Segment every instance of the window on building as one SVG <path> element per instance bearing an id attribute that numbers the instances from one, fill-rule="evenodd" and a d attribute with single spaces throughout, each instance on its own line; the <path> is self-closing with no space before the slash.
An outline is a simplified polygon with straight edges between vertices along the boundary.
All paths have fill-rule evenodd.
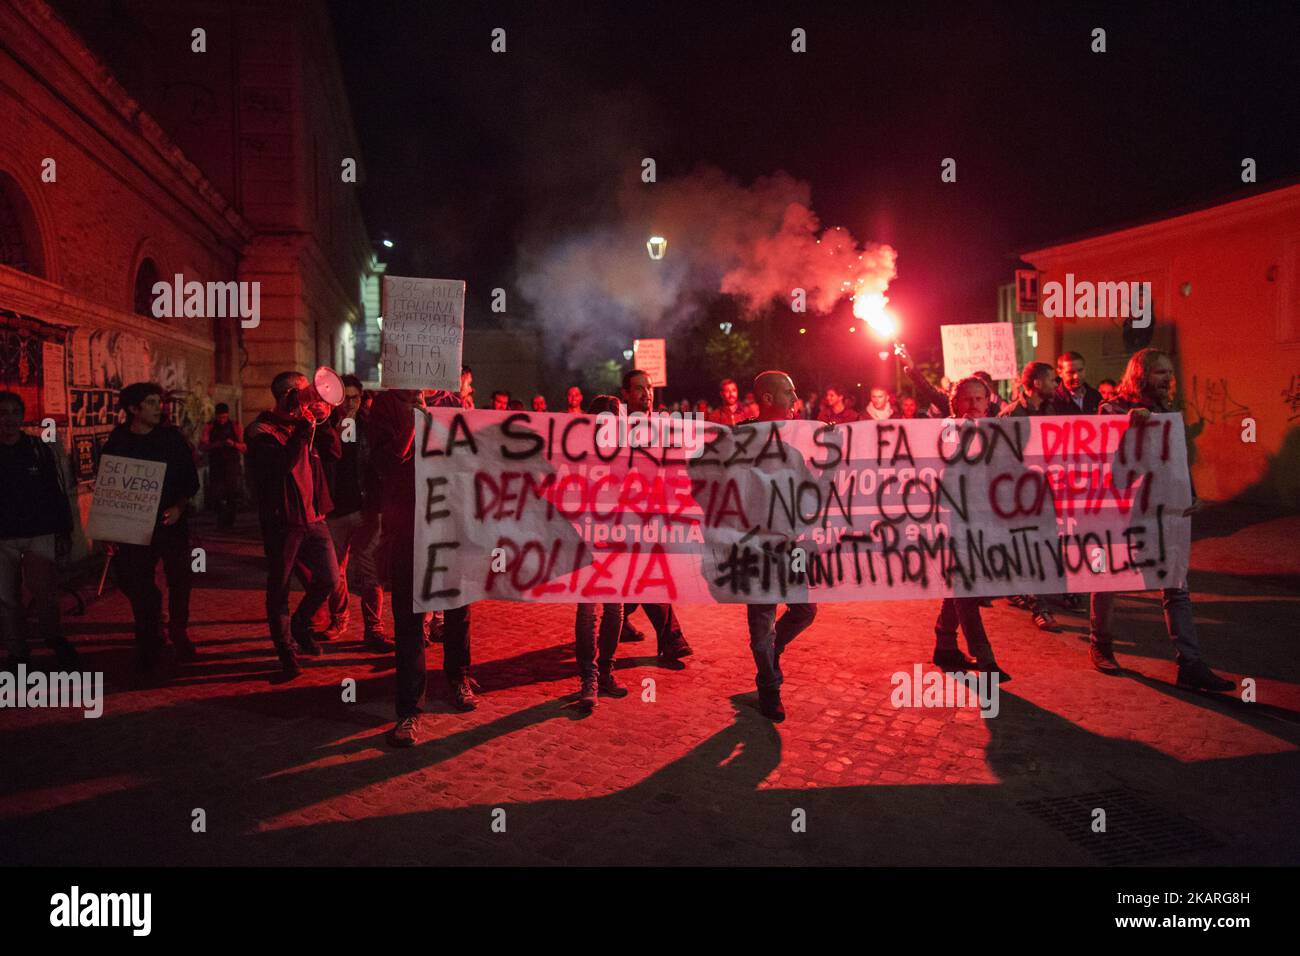
<path id="1" fill-rule="evenodd" d="M 35 275 L 44 277 L 45 273 L 39 234 L 33 209 L 15 180 L 6 174 L 0 172 L 0 264 Z"/>
<path id="2" fill-rule="evenodd" d="M 133 308 L 135 313 L 149 317 L 154 318 L 153 309 L 154 296 L 153 289 L 155 284 L 160 281 L 160 274 L 156 264 L 151 258 L 146 257 L 141 262 L 137 270 L 134 286 L 134 295 Z"/>

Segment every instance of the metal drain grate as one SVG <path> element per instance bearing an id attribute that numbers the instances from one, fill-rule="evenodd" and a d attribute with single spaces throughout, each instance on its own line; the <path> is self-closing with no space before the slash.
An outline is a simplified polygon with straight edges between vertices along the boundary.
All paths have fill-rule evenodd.
<path id="1" fill-rule="evenodd" d="M 1020 801 L 1017 806 L 1043 821 L 1103 863 L 1112 865 L 1137 864 L 1193 851 L 1220 847 L 1224 844 L 1209 832 L 1187 818 L 1154 805 L 1132 790 L 1117 788 L 1109 790 L 1052 798 Z M 1106 814 L 1106 833 L 1092 831 L 1094 808 L 1104 809 Z"/>

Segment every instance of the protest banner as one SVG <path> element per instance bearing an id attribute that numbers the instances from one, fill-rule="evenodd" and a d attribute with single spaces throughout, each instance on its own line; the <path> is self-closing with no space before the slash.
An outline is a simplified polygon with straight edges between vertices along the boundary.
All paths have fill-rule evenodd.
<path id="1" fill-rule="evenodd" d="M 459 388 L 463 340 L 465 284 L 462 280 L 427 279 L 384 275 L 382 286 L 383 294 L 381 340 L 381 383 L 384 388 L 439 389 L 455 391 Z"/>
<path id="2" fill-rule="evenodd" d="M 667 387 L 666 362 L 666 341 L 662 339 L 636 339 L 633 344 L 634 358 L 634 367 L 646 373 L 650 380 L 650 384 L 655 388 Z"/>
<path id="3" fill-rule="evenodd" d="M 89 539 L 141 545 L 150 543 L 160 503 L 166 467 L 166 463 L 103 454 L 95 478 L 94 493 L 86 525 L 86 535 Z"/>
<path id="4" fill-rule="evenodd" d="M 597 416 L 439 409 L 416 411 L 415 603 L 418 610 L 446 609 L 484 598 L 549 602 L 821 602 L 1151 589 L 1178 585 L 1186 579 L 1191 523 L 1183 514 L 1192 501 L 1181 417 L 1167 413 L 1133 425 L 1123 416 L 867 421 L 835 426 L 800 420 L 723 426 L 666 416 Z"/>
<path id="5" fill-rule="evenodd" d="M 1017 364 L 1013 328 L 1010 322 L 997 322 L 954 325 L 940 325 L 945 375 L 953 382 L 979 371 L 987 372 L 994 380 L 1012 380 L 1018 377 L 1020 370 Z"/>

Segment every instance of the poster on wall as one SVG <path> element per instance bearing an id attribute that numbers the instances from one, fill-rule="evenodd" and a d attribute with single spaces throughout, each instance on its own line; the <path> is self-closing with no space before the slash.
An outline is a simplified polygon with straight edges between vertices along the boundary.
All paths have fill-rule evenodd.
<path id="1" fill-rule="evenodd" d="M 65 348 L 62 344 L 45 340 L 43 344 L 43 410 L 45 415 L 59 420 L 68 414 Z"/>

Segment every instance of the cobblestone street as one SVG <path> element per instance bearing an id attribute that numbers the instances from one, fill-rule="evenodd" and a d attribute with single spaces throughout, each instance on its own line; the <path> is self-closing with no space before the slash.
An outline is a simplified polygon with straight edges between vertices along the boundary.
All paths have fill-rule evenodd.
<path id="1" fill-rule="evenodd" d="M 199 526 L 209 565 L 194 596 L 191 633 L 204 656 L 196 664 L 172 665 L 162 686 L 140 687 L 133 673 L 130 616 L 125 599 L 114 591 L 66 624 L 89 669 L 104 670 L 107 699 L 99 720 L 65 710 L 0 711 L 6 772 L 0 783 L 0 857 L 10 864 L 1090 864 L 1114 862 L 1293 864 L 1300 860 L 1300 685 L 1294 557 L 1278 558 L 1300 533 L 1300 519 L 1283 519 L 1202 537 L 1193 556 L 1192 588 L 1207 661 L 1227 677 L 1256 681 L 1257 702 L 1178 690 L 1157 594 L 1129 595 L 1120 600 L 1122 677 L 1105 677 L 1087 666 L 1086 617 L 1061 612 L 1064 634 L 1044 634 L 1002 599 L 984 612 L 989 634 L 1013 682 L 1002 686 L 998 716 L 982 720 L 976 708 L 894 708 L 890 675 L 930 659 L 935 601 L 822 605 L 817 621 L 784 655 L 786 722 L 776 727 L 757 714 L 743 611 L 737 606 L 684 606 L 678 612 L 695 652 L 682 671 L 657 667 L 651 642 L 621 646 L 617 675 L 634 693 L 579 717 L 570 606 L 487 603 L 474 608 L 472 641 L 482 705 L 469 715 L 448 707 L 439 646 L 429 648 L 430 692 L 420 745 L 392 751 L 383 739 L 392 724 L 392 661 L 364 652 L 359 620 L 293 683 L 279 684 L 262 611 L 260 551 L 247 515 L 234 535 Z M 1113 808 L 1107 834 L 1089 830 L 1093 807 Z M 357 703 L 342 702 L 343 679 L 356 678 Z M 195 808 L 206 811 L 206 833 L 190 830 Z M 505 832 L 493 832 L 494 809 L 505 810 Z M 796 809 L 806 813 L 806 832 L 792 832 Z"/>

